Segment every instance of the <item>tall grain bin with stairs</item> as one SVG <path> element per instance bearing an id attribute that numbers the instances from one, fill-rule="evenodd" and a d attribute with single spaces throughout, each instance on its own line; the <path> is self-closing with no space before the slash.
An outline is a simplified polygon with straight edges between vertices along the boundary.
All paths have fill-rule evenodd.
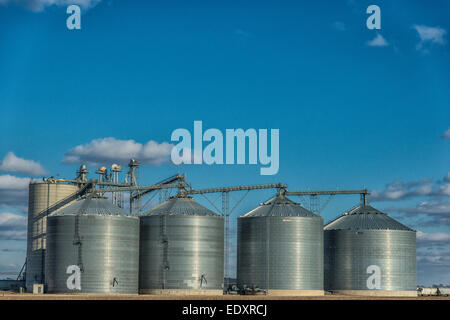
<path id="1" fill-rule="evenodd" d="M 27 243 L 26 287 L 28 292 L 32 292 L 33 288 L 33 284 L 43 284 L 45 281 L 45 262 L 46 240 L 46 224 L 47 218 L 45 212 L 49 207 L 78 191 L 78 186 L 75 184 L 60 183 L 58 180 L 50 179 L 44 182 L 34 182 L 29 183 L 28 218 Z"/>

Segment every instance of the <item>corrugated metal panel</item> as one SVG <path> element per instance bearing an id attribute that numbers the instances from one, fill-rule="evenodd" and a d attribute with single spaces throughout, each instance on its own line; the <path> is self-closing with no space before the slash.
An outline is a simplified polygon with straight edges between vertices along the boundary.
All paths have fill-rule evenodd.
<path id="1" fill-rule="evenodd" d="M 323 219 L 282 196 L 278 196 L 249 213 L 257 215 L 246 214 L 238 219 L 238 267 L 237 272 L 238 284 L 241 288 L 245 285 L 274 290 L 323 290 Z"/>
<path id="2" fill-rule="evenodd" d="M 139 244 L 139 219 L 136 217 L 105 214 L 107 212 L 120 212 L 120 208 L 114 209 L 105 204 L 105 199 L 94 199 L 88 200 L 84 199 L 71 206 L 74 210 L 73 214 L 69 207 L 63 212 L 49 216 L 47 222 L 48 228 L 47 237 L 48 245 L 46 255 L 46 276 L 47 292 L 52 293 L 125 293 L 134 294 L 138 293 Z M 70 265 L 75 265 L 81 268 L 81 290 L 70 290 L 67 286 L 67 280 L 70 275 L 65 272 Z M 96 215 L 92 212 L 97 212 L 100 207 L 101 214 Z M 87 212 L 90 214 L 83 214 L 79 212 Z M 107 211 L 103 209 L 107 207 Z"/>
<path id="3" fill-rule="evenodd" d="M 282 196 L 277 196 L 261 204 L 256 208 L 247 213 L 243 217 L 271 216 L 279 216 L 286 217 L 290 216 L 305 217 L 312 217 L 316 216 L 316 215 L 304 208 L 299 204 L 294 202 L 286 197 Z"/>
<path id="4" fill-rule="evenodd" d="M 366 269 L 374 264 L 380 268 L 381 276 L 380 290 L 416 290 L 416 236 L 414 231 L 394 230 L 364 230 L 360 231 L 338 230 L 326 230 L 324 234 L 325 257 L 324 261 L 325 285 L 325 290 L 368 290 L 367 281 L 371 273 Z"/>
<path id="5" fill-rule="evenodd" d="M 325 280 L 325 290 L 371 290 L 367 282 L 372 273 L 367 267 L 371 266 L 378 266 L 380 271 L 380 287 L 374 290 L 414 291 L 416 287 L 416 235 L 414 231 L 375 209 L 369 206 L 360 206 L 325 226 L 324 236 L 325 256 L 324 260 Z"/>
<path id="6" fill-rule="evenodd" d="M 108 199 L 96 197 L 92 198 L 88 196 L 87 198 L 79 199 L 74 203 L 64 208 L 59 210 L 52 215 L 82 214 L 85 215 L 115 215 L 126 216 L 128 213 L 119 207 L 111 203 Z"/>
<path id="7" fill-rule="evenodd" d="M 357 230 L 361 229 L 370 230 L 404 230 L 413 231 L 413 230 L 390 217 L 386 214 L 368 205 L 363 206 L 359 206 L 351 210 L 325 226 L 325 230 Z"/>
<path id="8" fill-rule="evenodd" d="M 184 215 L 207 216 L 217 216 L 217 214 L 194 201 L 192 198 L 186 197 L 174 197 L 150 210 L 143 215 L 152 215 L 156 216 L 163 215 Z"/>
<path id="9" fill-rule="evenodd" d="M 140 269 L 139 288 L 141 291 L 161 289 L 221 290 L 223 282 L 224 244 L 224 223 L 223 218 L 196 203 L 191 199 L 178 198 L 169 200 L 153 210 L 146 216 L 140 216 Z M 199 208 L 198 215 L 195 208 Z"/>
<path id="10" fill-rule="evenodd" d="M 36 220 L 35 216 L 50 206 L 72 194 L 79 189 L 76 185 L 53 183 L 30 183 L 29 188 L 29 199 L 27 241 L 27 255 L 26 278 L 26 286 L 28 292 L 32 292 L 32 287 L 34 283 L 45 283 L 44 275 L 46 240 L 46 226 L 47 216 Z"/>

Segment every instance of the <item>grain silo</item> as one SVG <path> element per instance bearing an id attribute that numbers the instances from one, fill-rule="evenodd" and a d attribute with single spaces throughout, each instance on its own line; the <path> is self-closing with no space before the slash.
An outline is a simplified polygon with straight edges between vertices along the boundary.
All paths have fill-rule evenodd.
<path id="1" fill-rule="evenodd" d="M 138 294 L 139 240 L 139 217 L 128 216 L 125 211 L 111 203 L 108 199 L 95 196 L 88 196 L 50 215 L 47 220 L 46 284 L 48 293 L 109 293 Z M 76 278 L 77 270 L 80 277 Z"/>
<path id="2" fill-rule="evenodd" d="M 140 217 L 140 257 L 139 292 L 147 294 L 223 294 L 224 266 L 224 221 L 222 217 L 202 206 L 189 197 L 176 196 L 159 205 Z"/>
<path id="3" fill-rule="evenodd" d="M 406 296 L 416 296 L 416 236 L 415 231 L 405 226 L 387 215 L 368 205 L 360 205 L 326 225 L 324 229 L 324 237 L 325 257 L 324 261 L 325 281 L 325 289 L 337 293 L 355 295 Z"/>
<path id="4" fill-rule="evenodd" d="M 256 287 L 266 290 L 271 295 L 323 295 L 323 218 L 305 209 L 301 205 L 290 200 L 283 195 L 279 194 L 238 219 L 238 248 L 237 277 L 238 285 L 241 289 L 245 286 Z"/>
<path id="5" fill-rule="evenodd" d="M 74 184 L 66 184 L 54 179 L 50 179 L 44 182 L 31 182 L 29 185 L 29 197 L 27 243 L 26 287 L 28 292 L 32 292 L 33 284 L 44 284 L 44 274 L 46 242 L 46 222 L 47 218 L 45 212 L 49 207 L 61 200 L 73 194 L 78 191 L 78 186 Z"/>

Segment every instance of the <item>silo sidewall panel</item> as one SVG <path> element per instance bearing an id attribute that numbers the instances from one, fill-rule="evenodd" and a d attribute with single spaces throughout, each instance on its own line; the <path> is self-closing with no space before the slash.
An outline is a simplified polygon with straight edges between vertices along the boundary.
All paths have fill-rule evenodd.
<path id="1" fill-rule="evenodd" d="M 380 287 L 373 290 L 412 291 L 416 290 L 416 236 L 414 231 L 400 230 L 325 230 L 325 290 L 371 290 L 374 285 L 374 278 L 368 282 L 368 278 L 374 274 L 369 267 L 374 266 L 379 267 L 380 273 Z"/>
<path id="2" fill-rule="evenodd" d="M 265 289 L 274 290 L 323 290 L 323 219 L 319 217 L 240 217 L 238 221 L 238 287 L 253 286 Z"/>
<path id="3" fill-rule="evenodd" d="M 134 294 L 138 293 L 139 223 L 138 217 L 81 215 L 77 218 L 76 216 L 65 215 L 48 217 L 48 246 L 46 258 L 46 272 L 48 292 L 55 293 L 121 293 Z M 70 275 L 66 272 L 68 267 L 74 265 L 81 268 L 81 290 L 70 290 L 67 285 L 67 280 Z"/>
<path id="4" fill-rule="evenodd" d="M 169 289 L 208 290 L 220 290 L 223 284 L 224 242 L 224 222 L 221 217 L 207 216 L 170 215 L 166 216 L 149 216 L 141 217 L 140 266 L 140 290 Z"/>

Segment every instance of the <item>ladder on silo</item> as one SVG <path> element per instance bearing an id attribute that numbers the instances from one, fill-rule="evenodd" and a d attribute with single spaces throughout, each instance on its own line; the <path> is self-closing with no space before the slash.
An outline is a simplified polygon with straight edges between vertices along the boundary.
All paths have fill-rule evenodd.
<path id="1" fill-rule="evenodd" d="M 160 235 L 163 248 L 163 252 L 162 253 L 163 257 L 162 272 L 162 289 L 166 289 L 166 280 L 167 276 L 166 273 L 170 268 L 168 258 L 168 251 L 169 247 L 166 224 L 166 217 L 167 216 L 163 215 L 160 218 Z"/>
<path id="2" fill-rule="evenodd" d="M 84 272 L 82 257 L 82 241 L 81 237 L 79 233 L 79 215 L 76 215 L 75 218 L 75 222 L 74 239 L 73 243 L 76 247 L 77 245 L 77 264 L 79 267 L 81 272 Z"/>

